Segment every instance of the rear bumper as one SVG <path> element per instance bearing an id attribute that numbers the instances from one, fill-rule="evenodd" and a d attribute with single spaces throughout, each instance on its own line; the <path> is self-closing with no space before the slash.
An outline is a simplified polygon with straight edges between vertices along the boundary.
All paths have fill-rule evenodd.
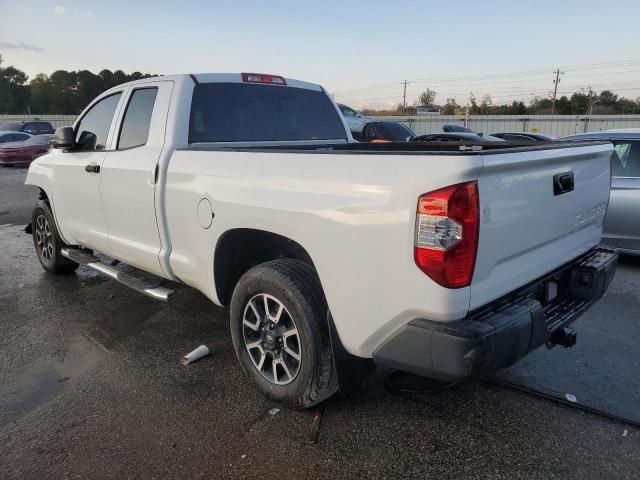
<path id="1" fill-rule="evenodd" d="M 425 319 L 415 319 L 383 344 L 373 354 L 374 361 L 379 364 L 429 377 L 450 381 L 461 381 L 486 375 L 498 369 L 512 365 L 531 351 L 551 340 L 554 334 L 573 322 L 596 302 L 606 291 L 615 273 L 618 255 L 614 249 L 598 246 L 582 256 L 524 287 L 472 312 L 462 320 L 451 322 L 438 322 Z"/>

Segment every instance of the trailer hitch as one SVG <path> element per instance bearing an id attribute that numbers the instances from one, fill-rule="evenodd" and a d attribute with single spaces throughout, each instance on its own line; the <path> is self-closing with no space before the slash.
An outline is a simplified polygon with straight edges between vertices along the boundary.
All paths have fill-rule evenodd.
<path id="1" fill-rule="evenodd" d="M 553 331 L 549 340 L 547 343 L 547 348 L 552 348 L 556 345 L 560 345 L 568 348 L 572 347 L 576 344 L 577 338 L 577 332 L 572 329 L 567 327 L 563 327 Z"/>

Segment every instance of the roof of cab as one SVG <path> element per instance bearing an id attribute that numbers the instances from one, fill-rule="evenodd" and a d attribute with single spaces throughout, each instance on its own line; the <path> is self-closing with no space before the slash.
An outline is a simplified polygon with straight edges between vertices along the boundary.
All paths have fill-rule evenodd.
<path id="1" fill-rule="evenodd" d="M 185 81 L 201 83 L 243 83 L 242 73 L 197 73 L 193 74 L 187 74 L 165 75 L 150 77 L 121 84 L 111 88 L 110 90 L 127 86 L 134 86 L 156 81 L 164 81 L 185 82 Z M 318 91 L 324 91 L 320 85 L 308 82 L 283 77 L 286 82 L 286 86 L 300 88 Z"/>

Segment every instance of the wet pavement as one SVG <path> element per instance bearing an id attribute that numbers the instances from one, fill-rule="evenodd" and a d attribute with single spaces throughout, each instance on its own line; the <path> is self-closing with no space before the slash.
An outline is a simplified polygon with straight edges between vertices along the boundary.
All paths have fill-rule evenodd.
<path id="1" fill-rule="evenodd" d="M 584 316 L 574 324 L 579 337 L 576 347 L 567 349 L 556 347 L 549 351 L 545 348 L 538 349 L 512 367 L 498 373 L 497 378 L 536 390 L 563 400 L 570 398 L 572 402 L 602 411 L 640 424 L 640 257 L 625 256 L 620 258 L 614 282 L 605 297 L 591 308 Z"/>
<path id="2" fill-rule="evenodd" d="M 0 478 L 395 478 L 598 478 L 637 478 L 640 470 L 640 429 L 487 382 L 464 385 L 432 396 L 402 396 L 389 394 L 384 387 L 384 371 L 374 372 L 362 391 L 350 398 L 336 397 L 325 404 L 316 444 L 306 443 L 316 411 L 271 410 L 278 406 L 264 399 L 239 372 L 228 331 L 228 314 L 191 289 L 181 288 L 170 305 L 153 301 L 82 268 L 74 275 L 59 278 L 44 273 L 33 253 L 31 238 L 22 231 L 34 202 L 17 186 L 25 171 L 0 169 L 0 444 Z M 637 293 L 640 289 L 640 265 L 628 261 L 603 302 L 616 300 L 617 311 L 638 322 Z M 202 343 L 210 347 L 211 355 L 185 368 L 179 358 Z M 574 350 L 540 351 L 535 354 L 557 356 L 560 363 L 580 349 L 580 340 Z M 620 367 L 624 382 L 638 381 L 634 364 Z M 619 332 L 623 339 L 606 342 L 626 352 L 635 349 L 623 341 L 627 332 Z M 605 308 L 588 313 L 599 316 L 613 315 Z M 575 325 L 589 324 L 587 315 Z"/>

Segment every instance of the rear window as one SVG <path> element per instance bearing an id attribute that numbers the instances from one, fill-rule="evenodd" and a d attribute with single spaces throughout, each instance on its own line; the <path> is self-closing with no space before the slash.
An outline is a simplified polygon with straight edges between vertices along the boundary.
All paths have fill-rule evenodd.
<path id="1" fill-rule="evenodd" d="M 191 108 L 189 134 L 189 143 L 206 142 L 294 141 L 299 140 L 317 140 L 346 139 L 346 133 L 341 119 L 333 104 L 324 92 L 291 87 L 237 83 L 206 83 L 195 86 Z"/>

